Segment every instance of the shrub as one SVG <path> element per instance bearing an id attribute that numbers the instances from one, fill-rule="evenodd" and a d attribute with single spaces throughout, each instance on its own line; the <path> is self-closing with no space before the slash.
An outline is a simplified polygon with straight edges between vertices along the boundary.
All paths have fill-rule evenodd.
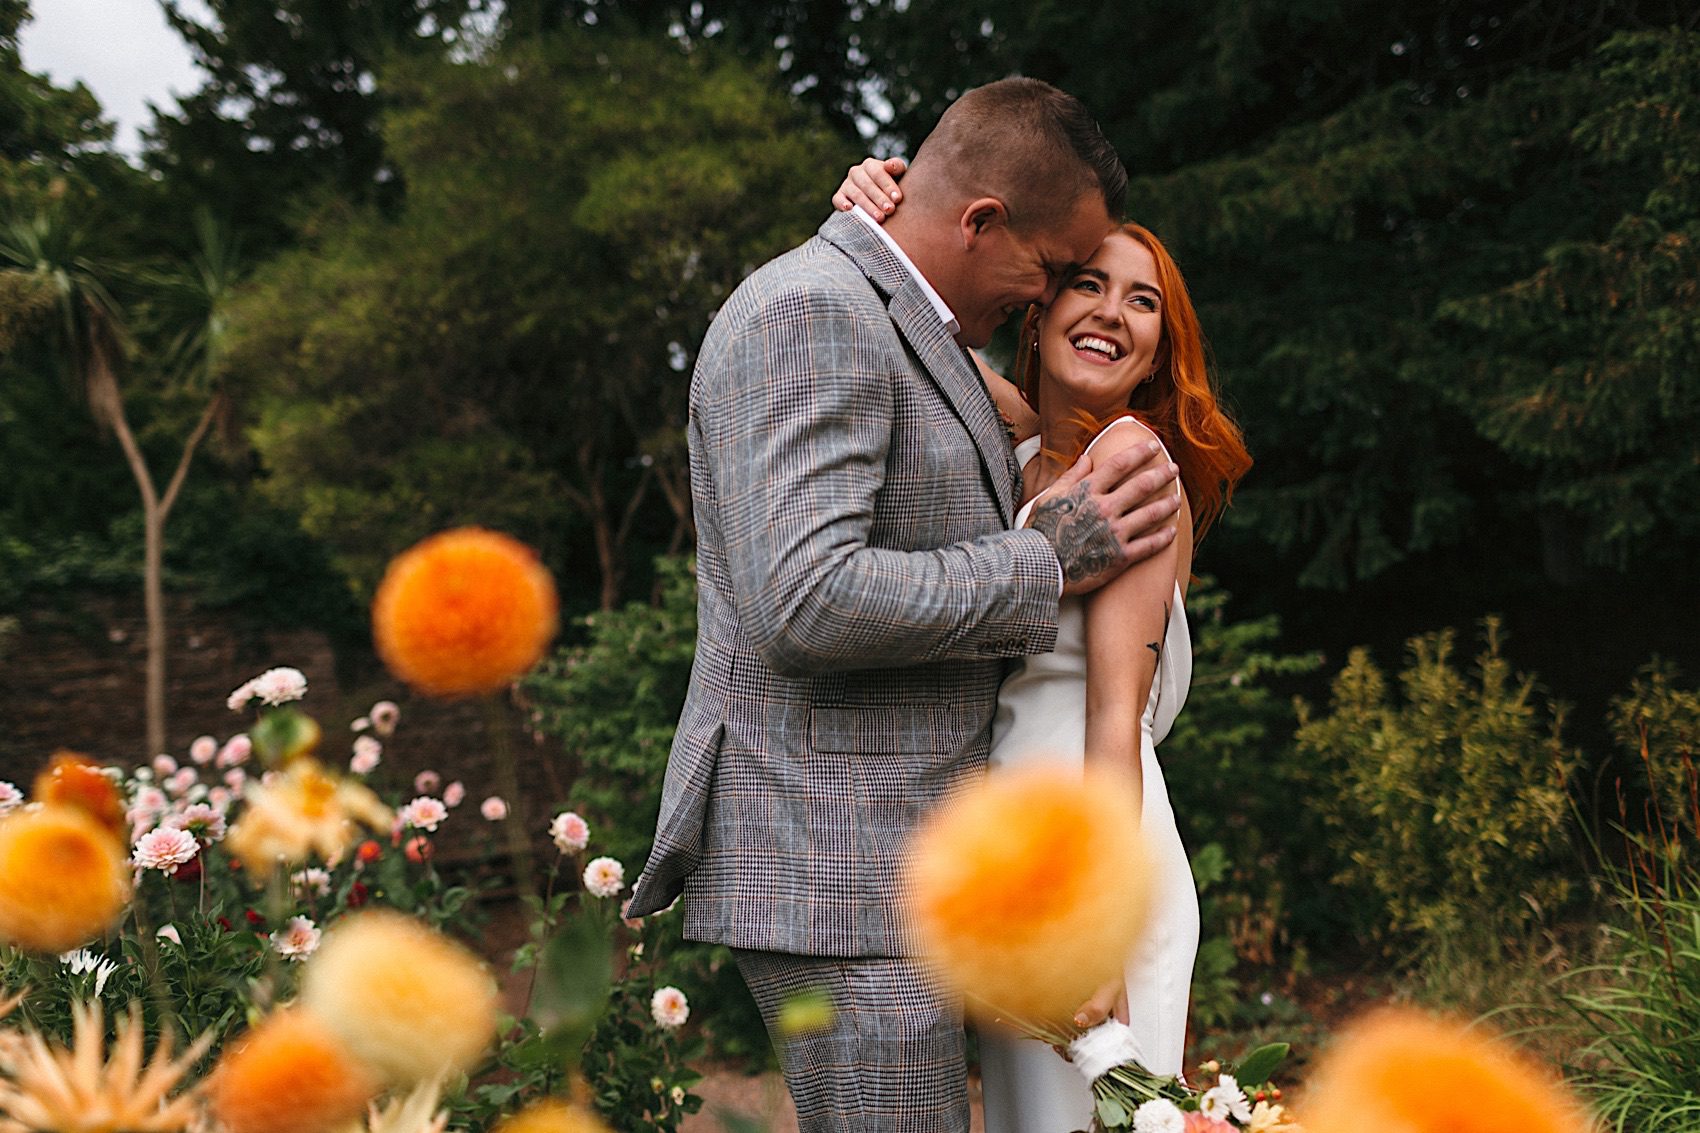
<path id="1" fill-rule="evenodd" d="M 1577 758 L 1562 742 L 1563 709 L 1541 707 L 1533 678 L 1514 677 L 1502 653 L 1498 620 L 1487 618 L 1474 680 L 1469 680 L 1452 664 L 1453 634 L 1448 630 L 1411 639 L 1409 664 L 1400 677 L 1403 700 L 1391 696 L 1385 679 L 1364 649 L 1356 649 L 1333 683 L 1330 714 L 1319 718 L 1301 710 L 1300 749 L 1310 755 L 1313 794 L 1347 859 L 1337 879 L 1358 887 L 1381 907 L 1387 927 L 1431 941 L 1469 929 L 1496 933 L 1526 929 L 1568 896 L 1568 881 L 1557 871 L 1566 850 L 1567 780 Z"/>
<path id="2" fill-rule="evenodd" d="M 1607 718 L 1613 737 L 1624 751 L 1640 761 L 1645 771 L 1652 809 L 1647 826 L 1652 831 L 1664 829 L 1671 838 L 1700 838 L 1700 797 L 1695 790 L 1695 760 L 1700 747 L 1700 692 L 1677 687 L 1681 675 L 1668 663 L 1656 659 L 1643 667 L 1632 683 L 1630 691 L 1612 702 Z"/>
<path id="3" fill-rule="evenodd" d="M 560 650 L 524 683 L 543 730 L 561 738 L 565 752 L 576 764 L 570 791 L 572 806 L 610 832 L 607 852 L 638 869 L 646 859 L 658 815 L 661 786 L 672 738 L 688 686 L 697 629 L 694 563 L 688 558 L 665 558 L 657 561 L 659 599 L 655 604 L 637 602 L 579 619 L 589 640 Z"/>
<path id="4" fill-rule="evenodd" d="M 1275 616 L 1234 622 L 1225 615 L 1230 595 L 1200 577 L 1187 592 L 1188 618 L 1193 637 L 1193 674 L 1186 705 L 1158 752 L 1168 790 L 1201 894 L 1204 934 L 1192 992 L 1195 1011 L 1206 1026 L 1225 1017 L 1240 991 L 1232 972 L 1241 962 L 1268 966 L 1288 933 L 1289 893 L 1307 889 L 1299 883 L 1316 841 L 1303 809 L 1293 807 L 1294 717 L 1290 699 L 1271 688 L 1271 682 L 1311 672 L 1321 663 L 1317 655 L 1283 655 L 1272 649 L 1281 629 Z"/>
<path id="5" fill-rule="evenodd" d="M 656 822 L 668 754 L 688 685 L 696 640 L 696 588 L 693 559 L 676 557 L 657 559 L 657 600 L 593 614 L 579 621 L 589 634 L 585 643 L 560 649 L 523 685 L 538 714 L 539 728 L 561 738 L 566 755 L 576 764 L 569 792 L 572 807 L 595 820 L 610 854 L 631 865 L 634 878 L 647 858 Z M 661 975 L 696 989 L 709 1042 L 719 1057 L 768 1060 L 770 1049 L 764 1024 L 727 948 L 684 940 L 675 916 L 662 929 L 666 958 Z"/>

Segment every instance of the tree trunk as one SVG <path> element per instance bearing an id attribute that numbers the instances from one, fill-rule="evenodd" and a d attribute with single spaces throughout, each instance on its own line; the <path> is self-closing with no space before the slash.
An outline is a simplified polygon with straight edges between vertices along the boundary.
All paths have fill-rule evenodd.
<path id="1" fill-rule="evenodd" d="M 166 752 L 167 736 L 166 720 L 167 628 L 163 596 L 163 543 L 165 522 L 185 480 L 193 455 L 214 421 L 222 398 L 219 394 L 212 397 L 185 446 L 164 498 L 159 497 L 144 457 L 126 419 L 108 341 L 98 325 L 91 334 L 92 345 L 86 379 L 92 409 L 97 421 L 113 429 L 141 495 L 144 523 L 144 607 L 146 623 L 147 655 L 145 681 L 145 759 Z"/>

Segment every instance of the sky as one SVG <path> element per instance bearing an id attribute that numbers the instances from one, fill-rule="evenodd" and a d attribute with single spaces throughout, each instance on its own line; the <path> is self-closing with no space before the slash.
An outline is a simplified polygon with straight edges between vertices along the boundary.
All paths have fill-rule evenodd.
<path id="1" fill-rule="evenodd" d="M 20 32 L 20 50 L 26 70 L 47 74 L 56 85 L 69 86 L 81 79 L 99 99 L 106 117 L 117 124 L 116 148 L 133 157 L 140 149 L 139 130 L 153 119 L 146 105 L 150 101 L 168 109 L 175 106 L 175 94 L 188 94 L 200 86 L 201 73 L 192 63 L 188 48 L 166 22 L 158 0 L 30 0 L 32 19 Z M 206 10 L 193 0 L 183 6 L 192 14 L 203 15 Z"/>

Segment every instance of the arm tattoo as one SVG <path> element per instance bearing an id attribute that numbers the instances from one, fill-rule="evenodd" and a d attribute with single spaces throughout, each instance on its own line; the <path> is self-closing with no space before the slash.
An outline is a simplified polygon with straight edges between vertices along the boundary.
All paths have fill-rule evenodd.
<path id="1" fill-rule="evenodd" d="M 1165 638 L 1145 643 L 1146 647 L 1153 652 L 1159 665 L 1161 661 L 1163 645 L 1166 635 L 1170 612 L 1170 605 L 1166 600 L 1163 604 L 1164 615 L 1163 620 Z"/>
<path id="2" fill-rule="evenodd" d="M 1043 500 L 1036 506 L 1030 526 L 1044 533 L 1053 544 L 1067 580 L 1076 583 L 1102 574 L 1119 562 L 1120 550 L 1114 534 L 1096 506 L 1088 506 L 1089 481 L 1083 481 L 1066 495 Z"/>

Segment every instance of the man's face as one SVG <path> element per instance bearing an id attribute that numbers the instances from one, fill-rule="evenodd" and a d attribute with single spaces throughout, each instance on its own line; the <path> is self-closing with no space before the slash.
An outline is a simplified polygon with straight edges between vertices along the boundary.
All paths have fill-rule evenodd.
<path id="1" fill-rule="evenodd" d="M 1035 226 L 1025 231 L 1013 231 L 1005 220 L 986 225 L 975 236 L 960 296 L 951 304 L 960 328 L 956 340 L 965 347 L 983 347 L 1010 314 L 1036 302 L 1048 304 L 1063 281 L 1091 257 L 1113 225 L 1102 200 L 1093 193 L 1082 196 L 1066 219 L 1049 226 Z"/>

